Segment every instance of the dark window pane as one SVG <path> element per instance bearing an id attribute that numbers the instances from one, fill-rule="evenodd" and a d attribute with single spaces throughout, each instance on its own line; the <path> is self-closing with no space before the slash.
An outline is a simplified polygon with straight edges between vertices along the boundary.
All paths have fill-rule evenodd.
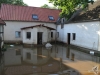
<path id="1" fill-rule="evenodd" d="M 53 32 L 51 32 L 51 36 L 53 39 Z"/>
<path id="2" fill-rule="evenodd" d="M 31 32 L 27 32 L 26 37 L 28 39 L 32 38 L 31 37 Z"/>
<path id="3" fill-rule="evenodd" d="M 77 39 L 76 38 L 76 34 L 74 32 L 73 34 L 73 40 Z"/>

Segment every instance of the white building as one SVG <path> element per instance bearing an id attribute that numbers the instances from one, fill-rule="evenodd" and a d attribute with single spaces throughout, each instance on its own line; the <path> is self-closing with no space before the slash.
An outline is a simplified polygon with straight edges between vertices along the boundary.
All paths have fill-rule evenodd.
<path id="1" fill-rule="evenodd" d="M 57 41 L 63 42 L 67 44 L 70 44 L 86 48 L 100 51 L 100 45 L 99 47 L 100 41 L 100 22 L 99 18 L 100 18 L 98 15 L 99 15 L 100 6 L 98 6 L 100 3 L 100 1 L 93 4 L 94 5 L 93 7 L 95 8 L 91 8 L 91 12 L 90 9 L 86 12 L 79 16 L 76 16 L 70 23 L 66 24 L 65 24 L 63 29 L 61 29 L 61 25 L 60 24 L 56 26 L 56 21 L 58 20 L 59 16 L 60 10 L 53 9 L 41 8 L 37 7 L 19 6 L 14 5 L 4 4 L 1 5 L 0 16 L 6 23 L 7 25 L 4 29 L 4 38 L 5 42 L 21 42 L 25 44 L 43 44 L 47 42 L 54 41 L 56 37 L 56 29 L 58 34 L 57 37 Z M 95 19 L 97 20 L 94 20 Z"/>
<path id="2" fill-rule="evenodd" d="M 40 25 L 31 26 L 29 27 L 25 27 L 21 28 L 22 32 L 21 30 L 23 38 L 22 40 L 24 44 L 46 44 L 44 43 L 49 42 L 55 40 L 54 36 L 52 39 L 50 35 L 51 35 L 51 31 L 52 29 L 52 33 L 56 33 L 55 32 L 56 29 L 46 26 L 40 24 Z M 53 36 L 53 35 L 52 34 L 52 36 Z"/>
<path id="3" fill-rule="evenodd" d="M 44 44 L 46 42 L 50 41 L 54 41 L 55 39 L 55 34 L 56 24 L 55 24 L 59 16 L 60 10 L 53 9 L 43 8 L 36 7 L 22 6 L 14 5 L 6 4 L 2 4 L 1 7 L 0 13 L 0 17 L 5 21 L 7 25 L 4 29 L 4 38 L 5 42 L 15 43 L 22 42 L 26 44 Z M 33 27 L 37 25 L 43 25 L 43 27 L 39 26 L 35 27 Z M 29 35 L 30 39 L 26 37 L 28 36 L 25 35 Z M 41 41 L 41 43 L 37 42 L 40 41 Z M 21 29 L 22 27 L 22 31 Z M 24 28 L 26 29 L 23 29 Z M 39 38 L 40 37 L 42 38 Z"/>
<path id="4" fill-rule="evenodd" d="M 90 5 L 92 6 L 88 8 L 92 8 L 87 11 L 88 12 L 83 12 L 83 14 L 81 14 L 72 19 L 73 20 L 68 23 L 63 26 L 65 27 L 61 29 L 61 25 L 58 25 L 57 28 L 57 32 L 59 32 L 59 34 L 58 41 L 63 42 L 69 44 L 75 45 L 77 46 L 86 48 L 100 51 L 100 15 L 99 17 L 100 13 L 100 5 L 99 7 L 100 1 L 95 2 L 93 5 Z"/>
<path id="5" fill-rule="evenodd" d="M 58 25 L 57 30 L 58 33 L 59 31 L 59 36 L 58 41 L 64 42 L 65 43 L 74 45 L 86 48 L 97 50 L 99 50 L 100 46 L 99 48 L 100 40 L 100 21 L 96 21 L 92 22 L 87 22 L 77 23 L 73 23 L 65 24 L 63 29 L 61 29 L 61 25 Z"/>

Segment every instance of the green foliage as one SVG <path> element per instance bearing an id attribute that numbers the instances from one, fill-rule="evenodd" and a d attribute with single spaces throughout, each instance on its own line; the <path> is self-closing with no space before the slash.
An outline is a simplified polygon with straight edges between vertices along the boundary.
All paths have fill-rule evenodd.
<path id="1" fill-rule="evenodd" d="M 44 4 L 44 5 L 40 7 L 44 8 L 48 8 L 53 9 L 58 9 L 56 7 L 52 7 L 46 4 Z"/>
<path id="2" fill-rule="evenodd" d="M 76 10 L 82 8 L 83 9 L 87 7 L 88 5 L 88 3 L 92 3 L 92 5 L 94 1 L 92 0 L 49 0 L 50 3 L 53 3 L 53 5 L 58 7 L 58 8 L 62 10 L 62 12 L 60 14 L 61 17 L 68 17 L 65 19 L 69 19 Z"/>
<path id="3" fill-rule="evenodd" d="M 16 5 L 20 5 L 27 6 L 23 1 L 24 0 L 0 0 L 0 5 L 3 3 L 12 4 Z"/>
<path id="4" fill-rule="evenodd" d="M 43 8 L 51 8 L 46 4 L 42 5 L 44 6 L 40 6 Z"/>

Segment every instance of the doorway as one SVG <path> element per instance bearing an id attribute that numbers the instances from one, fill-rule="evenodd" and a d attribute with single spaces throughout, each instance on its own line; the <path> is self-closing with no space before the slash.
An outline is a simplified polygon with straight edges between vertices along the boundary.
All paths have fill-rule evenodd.
<path id="1" fill-rule="evenodd" d="M 42 42 L 42 33 L 44 32 L 37 32 L 37 44 L 40 44 L 41 46 Z"/>
<path id="2" fill-rule="evenodd" d="M 70 44 L 70 33 L 67 33 L 67 42 L 69 46 Z"/>

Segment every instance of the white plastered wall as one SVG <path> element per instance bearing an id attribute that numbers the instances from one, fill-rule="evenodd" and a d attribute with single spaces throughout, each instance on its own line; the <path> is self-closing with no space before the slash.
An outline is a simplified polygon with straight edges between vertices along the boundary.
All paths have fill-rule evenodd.
<path id="1" fill-rule="evenodd" d="M 22 35 L 22 31 L 21 33 L 21 37 L 20 38 L 16 38 L 15 35 L 15 31 L 21 31 L 21 28 L 26 27 L 38 25 L 43 24 L 46 26 L 51 27 L 56 29 L 56 25 L 53 23 L 37 22 L 27 22 L 13 21 L 4 21 L 6 22 L 6 26 L 4 28 L 4 40 L 7 41 L 14 41 L 12 42 L 22 41 L 23 36 Z"/>
<path id="2" fill-rule="evenodd" d="M 67 33 L 70 33 L 71 34 L 70 41 L 71 44 L 82 47 L 91 49 L 96 50 L 98 50 L 98 42 L 99 38 L 97 37 L 99 37 L 98 32 L 99 34 L 99 28 L 100 30 L 99 26 L 99 24 L 100 26 L 99 21 L 95 21 L 93 22 L 87 22 L 77 23 L 73 23 L 65 24 L 63 29 L 61 29 L 61 25 L 58 25 L 57 30 L 59 32 L 59 36 L 58 41 L 64 41 L 62 42 L 67 43 Z M 76 34 L 76 38 L 77 39 L 73 40 L 73 37 L 72 33 L 75 33 Z"/>
<path id="3" fill-rule="evenodd" d="M 37 32 L 42 32 L 42 44 L 47 43 L 45 42 L 51 41 L 55 39 L 55 35 L 52 39 L 50 35 L 51 35 L 51 30 L 50 30 L 45 27 L 33 27 L 35 28 L 30 28 L 22 30 L 22 34 L 23 38 L 22 41 L 23 39 L 23 43 L 28 44 L 37 44 Z M 26 38 L 26 32 L 31 32 L 31 38 L 29 39 Z M 55 31 L 53 29 L 54 34 L 53 35 L 55 34 Z"/>

